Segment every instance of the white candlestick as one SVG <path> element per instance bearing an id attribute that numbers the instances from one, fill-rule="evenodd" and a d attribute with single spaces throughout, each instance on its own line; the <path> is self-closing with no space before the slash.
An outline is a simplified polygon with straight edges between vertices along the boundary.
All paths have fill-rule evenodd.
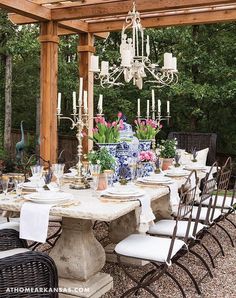
<path id="1" fill-rule="evenodd" d="M 167 114 L 171 113 L 170 112 L 170 101 L 167 101 Z"/>
<path id="2" fill-rule="evenodd" d="M 74 90 L 73 95 L 73 112 L 75 115 L 76 111 L 76 93 Z"/>
<path id="3" fill-rule="evenodd" d="M 175 71 L 177 71 L 177 59 L 178 58 L 174 57 L 172 59 L 172 69 Z"/>
<path id="4" fill-rule="evenodd" d="M 138 98 L 137 105 L 137 116 L 140 117 L 140 98 Z"/>
<path id="5" fill-rule="evenodd" d="M 61 110 L 61 94 L 59 91 L 58 96 L 58 104 L 57 108 L 58 110 L 58 114 L 60 114 Z"/>
<path id="6" fill-rule="evenodd" d="M 172 69 L 173 65 L 172 57 L 172 53 L 164 53 L 164 69 Z"/>
<path id="7" fill-rule="evenodd" d="M 109 62 L 107 61 L 102 61 L 101 64 L 101 75 L 108 75 L 109 73 Z"/>
<path id="8" fill-rule="evenodd" d="M 149 108 L 150 102 L 151 101 L 147 100 L 147 118 L 149 118 L 149 114 L 150 106 Z"/>
<path id="9" fill-rule="evenodd" d="M 88 108 L 88 92 L 86 91 L 84 91 L 84 113 L 87 114 Z"/>
<path id="10" fill-rule="evenodd" d="M 98 108 L 97 106 L 99 114 L 102 114 L 103 108 L 103 95 L 101 94 L 99 95 Z"/>
<path id="11" fill-rule="evenodd" d="M 152 109 L 154 112 L 155 108 L 155 92 L 152 88 Z"/>
<path id="12" fill-rule="evenodd" d="M 82 104 L 83 90 L 83 79 L 81 76 L 80 78 L 79 92 L 78 105 L 81 106 Z"/>
<path id="13" fill-rule="evenodd" d="M 124 67 L 130 67 L 131 65 L 131 56 L 132 58 L 130 50 L 123 50 L 121 54 L 122 62 L 121 60 L 121 65 Z"/>
<path id="14" fill-rule="evenodd" d="M 158 113 L 161 113 L 161 101 L 162 100 L 158 99 Z"/>
<path id="15" fill-rule="evenodd" d="M 94 55 L 92 55 L 91 58 L 91 62 L 90 71 L 95 72 L 99 72 L 99 57 Z"/>

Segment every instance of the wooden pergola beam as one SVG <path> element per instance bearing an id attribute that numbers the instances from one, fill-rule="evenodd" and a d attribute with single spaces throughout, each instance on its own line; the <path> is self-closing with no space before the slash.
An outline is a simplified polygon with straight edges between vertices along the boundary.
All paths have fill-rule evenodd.
<path id="1" fill-rule="evenodd" d="M 92 18 L 96 17 L 122 15 L 126 15 L 128 11 L 132 9 L 132 4 L 130 0 L 126 0 L 124 1 L 115 2 L 109 3 L 103 3 L 95 4 L 84 6 L 57 8 L 51 9 L 52 19 L 58 21 L 63 20 Z M 137 9 L 140 13 L 145 12 L 149 12 L 171 10 L 175 10 L 188 8 L 207 7 L 215 5 L 222 5 L 234 3 L 235 5 L 235 0 L 160 0 L 156 1 L 144 0 L 137 0 L 136 3 Z"/>
<path id="2" fill-rule="evenodd" d="M 18 13 L 22 15 L 27 17 L 36 19 L 40 21 L 50 21 L 51 19 L 51 10 L 38 4 L 25 0 L 16 1 L 14 0 L 0 0 L 0 8 L 6 9 L 7 11 L 12 12 Z"/>
<path id="3" fill-rule="evenodd" d="M 71 20 L 67 21 L 64 21 L 58 22 L 58 35 L 69 35 L 81 33 L 87 33 L 88 31 L 88 23 L 78 20 Z M 23 25 L 35 23 L 38 23 L 38 21 L 32 18 L 26 17 L 19 14 L 11 13 L 9 13 L 8 16 L 9 20 L 13 23 L 19 25 Z M 97 37 L 106 39 L 109 33 L 107 32 L 99 32 L 94 35 Z"/>
<path id="4" fill-rule="evenodd" d="M 227 10 L 206 12 L 188 13 L 176 15 L 172 15 L 149 17 L 142 17 L 141 20 L 143 27 L 148 28 L 154 28 L 172 26 L 187 25 L 202 24 L 206 24 L 222 22 L 228 22 L 236 20 L 236 9 L 232 10 Z M 100 32 L 105 32 L 109 31 L 109 32 L 121 30 L 124 23 L 124 19 L 116 21 L 106 21 L 90 23 L 88 27 L 90 32 L 96 32 L 97 30 Z"/>

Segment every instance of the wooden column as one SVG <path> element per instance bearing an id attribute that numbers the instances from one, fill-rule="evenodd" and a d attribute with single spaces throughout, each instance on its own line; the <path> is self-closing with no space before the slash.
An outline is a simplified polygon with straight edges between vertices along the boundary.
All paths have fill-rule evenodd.
<path id="1" fill-rule="evenodd" d="M 93 120 L 94 109 L 93 92 L 93 83 L 94 81 L 92 72 L 89 72 L 91 55 L 95 52 L 94 43 L 94 35 L 90 33 L 80 33 L 79 36 L 78 47 L 77 49 L 79 54 L 78 56 L 79 76 L 84 78 L 84 90 L 88 90 L 88 105 L 89 121 L 89 125 L 88 134 L 92 136 Z M 92 148 L 92 141 L 91 141 L 86 138 L 84 138 L 83 143 L 83 152 L 86 153 Z"/>
<path id="2" fill-rule="evenodd" d="M 39 40 L 41 44 L 41 63 L 40 86 L 41 99 L 40 108 L 40 156 L 46 160 L 49 160 L 53 163 L 57 161 L 57 118 L 56 114 L 57 110 L 57 92 L 58 70 L 58 47 L 59 39 L 57 33 L 58 27 L 56 22 L 49 22 L 41 23 L 41 30 Z"/>

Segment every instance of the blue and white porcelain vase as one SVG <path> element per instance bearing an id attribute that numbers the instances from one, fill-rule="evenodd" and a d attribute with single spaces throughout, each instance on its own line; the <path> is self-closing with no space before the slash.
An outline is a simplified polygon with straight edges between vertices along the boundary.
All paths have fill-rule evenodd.
<path id="1" fill-rule="evenodd" d="M 139 176 L 142 177 L 150 176 L 151 173 L 154 172 L 154 163 L 149 161 L 145 162 L 141 162 L 140 164 L 139 171 L 140 171 Z"/>
<path id="2" fill-rule="evenodd" d="M 98 143 L 98 146 L 101 148 L 106 148 L 109 153 L 114 157 L 116 157 L 116 153 L 117 147 L 119 143 Z"/>
<path id="3" fill-rule="evenodd" d="M 139 140 L 139 149 L 140 153 L 142 151 L 147 151 L 151 149 L 151 142 L 152 144 L 151 140 Z"/>

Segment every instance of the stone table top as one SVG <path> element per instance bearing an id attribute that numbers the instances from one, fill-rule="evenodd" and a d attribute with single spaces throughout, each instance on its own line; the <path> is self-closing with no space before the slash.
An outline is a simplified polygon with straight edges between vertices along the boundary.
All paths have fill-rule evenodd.
<path id="1" fill-rule="evenodd" d="M 70 193 L 74 194 L 74 201 L 78 200 L 80 203 L 75 206 L 69 206 L 65 207 L 61 206 L 53 206 L 50 211 L 50 215 L 54 216 L 58 216 L 71 218 L 86 219 L 90 220 L 111 221 L 116 219 L 136 209 L 139 205 L 139 201 L 117 202 L 105 200 L 101 200 L 98 198 L 92 196 L 92 192 L 90 189 L 86 190 L 73 190 L 66 186 L 63 190 Z M 21 200 L 17 199 L 9 195 L 9 200 L 1 200 L 1 194 L 0 196 L 0 209 L 8 211 L 13 211 L 20 212 L 21 208 L 23 204 L 26 200 Z M 148 187 L 142 188 L 151 198 L 151 200 L 155 200 L 169 194 L 169 188 L 165 186 L 157 186 L 154 188 Z"/>

